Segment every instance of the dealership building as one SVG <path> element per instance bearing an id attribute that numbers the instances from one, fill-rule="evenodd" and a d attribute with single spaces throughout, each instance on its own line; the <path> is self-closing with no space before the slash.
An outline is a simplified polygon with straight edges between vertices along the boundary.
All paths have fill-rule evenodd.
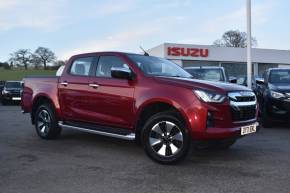
<path id="1" fill-rule="evenodd" d="M 183 67 L 200 66 L 221 66 L 226 69 L 230 76 L 237 76 L 241 75 L 244 76 L 247 74 L 246 53 L 246 48 L 221 47 L 206 45 L 180 44 L 168 43 L 164 43 L 148 50 L 148 53 L 153 56 L 163 57 L 176 63 Z M 268 49 L 252 48 L 252 71 L 254 75 L 261 75 L 265 70 L 269 68 L 280 67 L 290 67 L 290 50 L 282 50 Z"/>

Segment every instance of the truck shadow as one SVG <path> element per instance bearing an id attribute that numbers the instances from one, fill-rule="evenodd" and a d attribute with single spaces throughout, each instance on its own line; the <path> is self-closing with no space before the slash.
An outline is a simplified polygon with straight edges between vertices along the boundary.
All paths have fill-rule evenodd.
<path id="1" fill-rule="evenodd" d="M 70 148 L 78 147 L 82 147 L 87 149 L 91 149 L 94 153 L 98 153 L 98 151 L 104 152 L 105 150 L 108 155 L 113 153 L 118 154 L 125 157 L 134 157 L 134 159 L 140 159 L 139 161 L 143 162 L 145 160 L 150 162 L 149 157 L 148 160 L 142 147 L 133 141 L 127 141 L 108 137 L 85 133 L 77 131 L 65 130 L 61 136 L 59 140 L 67 144 L 67 143 L 71 144 Z M 195 164 L 195 165 L 211 163 L 215 162 L 230 162 L 242 160 L 246 161 L 254 159 L 259 151 L 259 147 L 256 146 L 249 149 L 248 145 L 244 146 L 239 144 L 239 142 L 230 149 L 226 150 L 210 149 L 206 149 L 198 150 L 192 147 L 190 152 L 185 161 L 179 163 L 178 165 L 190 165 Z M 89 156 L 83 152 L 81 156 L 85 157 Z"/>
<path id="2" fill-rule="evenodd" d="M 290 123 L 276 122 L 274 122 L 272 127 L 266 128 L 262 127 L 261 129 L 265 129 L 266 130 L 270 129 L 277 130 L 290 129 Z"/>

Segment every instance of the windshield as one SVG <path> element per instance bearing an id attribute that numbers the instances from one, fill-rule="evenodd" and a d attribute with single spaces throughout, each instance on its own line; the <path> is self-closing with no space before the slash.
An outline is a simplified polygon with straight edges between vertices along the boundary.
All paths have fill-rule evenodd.
<path id="1" fill-rule="evenodd" d="M 8 88 L 22 88 L 22 86 L 21 82 L 6 82 L 5 87 Z"/>
<path id="2" fill-rule="evenodd" d="M 176 77 L 191 78 L 192 76 L 176 64 L 168 60 L 156 57 L 139 55 L 135 54 L 128 54 L 128 56 L 138 67 L 141 70 L 147 75 L 152 76 L 159 76 Z"/>
<path id="3" fill-rule="evenodd" d="M 287 70 L 272 70 L 270 74 L 269 81 L 271 83 L 290 83 L 290 69 L 285 69 Z"/>
<path id="4" fill-rule="evenodd" d="M 223 73 L 221 69 L 206 69 L 199 68 L 195 69 L 186 69 L 194 78 L 203 80 L 218 81 L 225 81 L 225 79 Z"/>

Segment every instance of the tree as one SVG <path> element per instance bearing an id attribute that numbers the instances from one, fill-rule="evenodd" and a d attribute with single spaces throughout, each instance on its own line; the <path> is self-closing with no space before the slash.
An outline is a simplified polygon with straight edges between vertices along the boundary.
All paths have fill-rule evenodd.
<path id="1" fill-rule="evenodd" d="M 2 63 L 4 62 L 0 62 L 0 67 L 3 67 L 5 69 L 11 69 L 11 65 L 10 67 L 9 63 L 6 62 Z"/>
<path id="2" fill-rule="evenodd" d="M 247 45 L 247 36 L 246 32 L 241 32 L 238 30 L 228 30 L 230 31 L 226 31 L 222 36 L 222 38 L 215 41 L 214 42 L 213 44 L 220 47 L 238 47 L 245 48 Z M 257 40 L 253 37 L 252 36 L 251 41 L 252 46 L 257 46 Z"/>
<path id="3" fill-rule="evenodd" d="M 40 58 L 38 58 L 40 57 L 35 54 L 32 54 L 31 59 L 31 63 L 34 67 L 35 69 L 39 69 L 40 65 L 41 67 L 42 62 Z"/>
<path id="4" fill-rule="evenodd" d="M 47 70 L 47 64 L 55 61 L 56 60 L 56 56 L 55 56 L 54 52 L 53 52 L 48 48 L 43 47 L 39 47 L 35 50 L 34 54 L 34 58 L 37 62 L 40 61 L 43 65 L 45 70 L 46 68 Z"/>
<path id="5" fill-rule="evenodd" d="M 9 60 L 10 61 L 19 66 L 24 66 L 26 70 L 27 69 L 29 64 L 30 64 L 31 58 L 31 53 L 29 49 L 19 49 L 19 50 L 11 54 L 11 56 Z"/>
<path id="6" fill-rule="evenodd" d="M 59 67 L 66 64 L 66 61 L 60 60 L 58 60 L 54 62 L 54 65 L 57 67 Z"/>

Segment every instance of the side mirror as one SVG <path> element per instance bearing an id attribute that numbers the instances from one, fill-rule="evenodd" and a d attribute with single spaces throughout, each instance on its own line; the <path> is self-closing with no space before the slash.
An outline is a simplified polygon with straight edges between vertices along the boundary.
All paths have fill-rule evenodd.
<path id="1" fill-rule="evenodd" d="M 120 67 L 112 67 L 111 70 L 111 75 L 113 78 L 124 79 L 132 80 L 133 79 L 133 75 L 132 71 L 128 68 Z"/>
<path id="2" fill-rule="evenodd" d="M 263 85 L 265 83 L 263 78 L 256 78 L 256 83 L 260 85 Z"/>
<path id="3" fill-rule="evenodd" d="M 229 82 L 232 83 L 236 84 L 237 82 L 237 78 L 232 76 L 229 77 Z"/>

